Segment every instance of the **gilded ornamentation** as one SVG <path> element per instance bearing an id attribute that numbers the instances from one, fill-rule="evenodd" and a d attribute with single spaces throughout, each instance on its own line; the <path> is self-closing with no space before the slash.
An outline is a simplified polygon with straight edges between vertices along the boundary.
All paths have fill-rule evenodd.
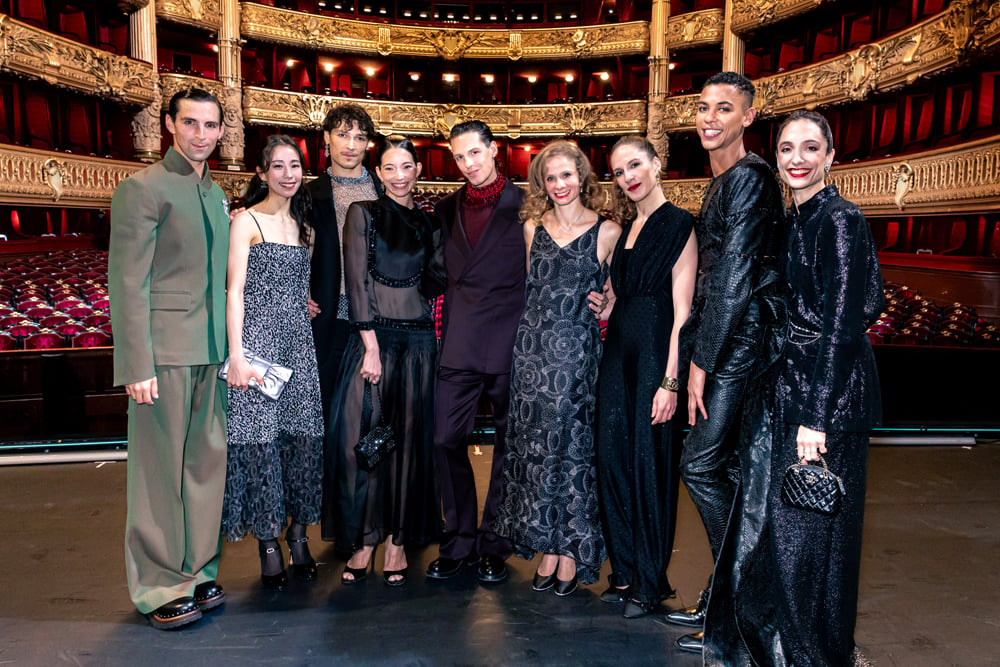
<path id="1" fill-rule="evenodd" d="M 470 118 L 480 119 L 488 123 L 497 136 L 513 136 L 552 137 L 576 134 L 587 136 L 610 135 L 644 132 L 646 128 L 646 104 L 640 101 L 587 103 L 571 105 L 557 104 L 535 105 L 461 105 L 362 100 L 350 100 L 364 107 L 375 122 L 377 131 L 383 134 L 396 132 L 411 136 L 429 136 L 446 135 L 454 124 Z M 244 120 L 249 124 L 292 127 L 318 127 L 330 106 L 339 102 L 340 98 L 272 90 L 247 86 L 243 91 Z"/>
<path id="2" fill-rule="evenodd" d="M 701 208 L 703 198 L 708 186 L 708 179 L 677 179 L 664 181 L 662 187 L 665 195 L 671 203 L 694 214 L 698 214 Z"/>
<path id="3" fill-rule="evenodd" d="M 155 162 L 160 156 L 162 135 L 161 124 L 162 93 L 160 86 L 156 83 L 154 99 L 148 106 L 141 109 L 133 115 L 131 123 L 134 153 L 136 158 L 144 162 Z"/>
<path id="4" fill-rule="evenodd" d="M 881 66 L 882 46 L 876 43 L 864 45 L 855 52 L 847 53 L 848 65 L 845 71 L 844 82 L 848 96 L 853 100 L 862 100 L 877 87 Z"/>
<path id="5" fill-rule="evenodd" d="M 981 51 L 983 32 L 990 19 L 990 8 L 983 0 L 955 0 L 950 6 L 946 16 L 944 25 L 948 32 L 958 60 L 963 60 Z"/>
<path id="6" fill-rule="evenodd" d="M 54 158 L 50 158 L 42 164 L 43 180 L 53 192 L 52 201 L 57 202 L 63 193 L 64 163 Z"/>
<path id="7" fill-rule="evenodd" d="M 451 60 L 460 58 L 563 59 L 570 57 L 600 57 L 649 53 L 648 22 L 640 21 L 609 25 L 547 29 L 527 29 L 514 32 L 498 29 L 472 31 L 468 30 L 385 24 L 313 15 L 244 1 L 241 5 L 241 33 L 243 37 L 308 47 L 322 50 L 372 54 L 418 57 L 440 57 Z"/>
<path id="8" fill-rule="evenodd" d="M 117 7 L 124 13 L 129 14 L 144 8 L 148 5 L 149 0 L 117 0 Z"/>
<path id="9" fill-rule="evenodd" d="M 219 141 L 219 166 L 225 165 L 228 170 L 239 170 L 243 165 L 245 140 L 242 107 L 242 91 L 239 87 L 225 86 L 220 100 L 223 107 L 223 119 L 225 126 L 225 131 Z"/>
<path id="10" fill-rule="evenodd" d="M 854 100 L 862 100 L 874 93 L 894 90 L 923 77 L 942 74 L 955 66 L 956 50 L 956 17 L 966 16 L 964 6 L 959 1 L 947 10 L 885 38 L 834 58 L 754 81 L 760 91 L 759 106 L 770 115 L 780 115 L 801 108 L 812 108 Z M 671 97 L 667 102 L 665 112 L 666 132 L 694 129 L 694 106 L 697 95 Z M 976 23 L 971 41 L 983 48 L 992 48 L 1000 39 L 1000 4 L 983 5 L 988 20 Z"/>
<path id="11" fill-rule="evenodd" d="M 167 73 L 162 73 L 158 76 L 162 93 L 162 109 L 165 110 L 174 94 L 187 88 L 198 87 L 216 95 L 224 103 L 223 85 L 218 81 L 195 76 Z"/>
<path id="12" fill-rule="evenodd" d="M 515 61 L 519 60 L 523 56 L 522 37 L 520 33 L 511 32 L 509 36 L 509 41 L 508 56 L 510 60 Z"/>
<path id="13" fill-rule="evenodd" d="M 905 162 L 897 166 L 893 167 L 893 175 L 895 179 L 895 185 L 894 202 L 897 208 L 901 211 L 905 208 L 905 199 L 910 190 L 913 180 L 913 168 Z"/>
<path id="14" fill-rule="evenodd" d="M 27 76 L 39 78 L 52 85 L 66 87 L 105 98 L 137 104 L 148 104 L 153 98 L 153 67 L 149 64 L 84 45 L 15 20 L 0 14 L 0 69 L 7 69 Z"/>
<path id="15" fill-rule="evenodd" d="M 766 25 L 771 25 L 795 16 L 807 13 L 828 0 L 733 0 L 732 28 L 734 33 L 741 35 L 755 30 Z"/>
<path id="16" fill-rule="evenodd" d="M 722 9 L 710 9 L 671 16 L 668 21 L 664 37 L 666 47 L 671 50 L 677 50 L 710 44 L 721 44 L 723 36 L 724 24 L 724 14 Z"/>
<path id="17" fill-rule="evenodd" d="M 166 19 L 201 27 L 219 28 L 221 20 L 221 8 L 218 0 L 156 0 L 155 6 L 157 16 Z"/>
<path id="18" fill-rule="evenodd" d="M 662 162 L 666 163 L 669 153 L 669 140 L 664 125 L 664 101 L 665 95 L 657 93 L 655 101 L 651 99 L 647 107 L 647 129 L 646 134 L 648 139 L 655 149 Z"/>

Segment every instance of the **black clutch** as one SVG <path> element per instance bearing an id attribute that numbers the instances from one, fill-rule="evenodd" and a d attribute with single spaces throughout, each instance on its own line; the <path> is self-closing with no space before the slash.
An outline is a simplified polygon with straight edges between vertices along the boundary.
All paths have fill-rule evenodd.
<path id="1" fill-rule="evenodd" d="M 839 510 L 840 501 L 845 492 L 842 480 L 828 469 L 825 461 L 820 457 L 817 465 L 802 462 L 791 465 L 787 468 L 782 482 L 781 495 L 783 502 L 792 507 L 832 515 Z"/>
<path id="2" fill-rule="evenodd" d="M 267 361 L 247 348 L 243 348 L 244 356 L 252 368 L 259 373 L 263 381 L 259 383 L 254 380 L 250 380 L 250 386 L 257 390 L 265 396 L 273 400 L 278 400 L 291 376 L 293 371 L 286 367 Z M 229 360 L 228 357 L 218 372 L 218 377 L 222 380 L 227 380 L 229 368 Z"/>
<path id="3" fill-rule="evenodd" d="M 376 395 L 379 405 L 379 421 L 366 435 L 360 438 L 355 448 L 356 457 L 359 467 L 368 471 L 373 471 L 394 448 L 396 444 L 393 430 L 385 423 L 381 400 L 380 388 L 376 384 Z M 371 394 L 371 383 L 366 382 L 365 389 L 365 402 L 370 402 Z"/>

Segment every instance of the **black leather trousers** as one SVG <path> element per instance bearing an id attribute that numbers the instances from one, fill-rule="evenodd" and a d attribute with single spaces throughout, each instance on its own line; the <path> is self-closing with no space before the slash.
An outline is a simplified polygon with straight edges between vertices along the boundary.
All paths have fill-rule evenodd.
<path id="1" fill-rule="evenodd" d="M 741 428 L 752 428 L 754 425 L 743 425 L 743 404 L 747 388 L 759 371 L 762 345 L 767 327 L 762 326 L 756 314 L 757 309 L 752 307 L 742 326 L 733 336 L 725 357 L 717 371 L 707 376 L 703 399 L 708 416 L 707 420 L 698 414 L 694 425 L 684 443 L 680 462 L 682 479 L 704 523 L 715 561 L 723 542 L 739 479 L 737 448 Z"/>

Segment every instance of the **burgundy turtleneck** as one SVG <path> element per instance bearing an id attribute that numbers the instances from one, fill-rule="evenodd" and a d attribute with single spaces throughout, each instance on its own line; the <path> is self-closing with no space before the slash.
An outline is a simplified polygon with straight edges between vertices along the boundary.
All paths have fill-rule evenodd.
<path id="1" fill-rule="evenodd" d="M 466 236 L 473 249 L 481 238 L 487 227 L 506 183 L 506 179 L 503 175 L 498 173 L 494 181 L 482 187 L 466 186 L 461 202 L 461 217 Z"/>

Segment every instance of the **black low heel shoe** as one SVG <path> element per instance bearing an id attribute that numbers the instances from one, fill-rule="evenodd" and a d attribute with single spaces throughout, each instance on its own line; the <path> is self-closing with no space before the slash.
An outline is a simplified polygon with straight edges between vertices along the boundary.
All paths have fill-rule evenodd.
<path id="1" fill-rule="evenodd" d="M 599 595 L 601 601 L 607 603 L 625 602 L 629 597 L 629 586 L 619 587 L 614 574 L 608 576 L 609 582 L 609 587 Z"/>
<path id="2" fill-rule="evenodd" d="M 261 579 L 264 586 L 269 590 L 279 592 L 287 590 L 288 586 L 288 576 L 286 570 L 282 567 L 279 573 L 273 574 L 267 574 L 266 571 L 275 567 L 275 563 L 280 567 L 283 563 L 283 558 L 280 550 L 280 546 L 276 540 L 259 541 L 259 552 L 261 563 Z"/>
<path id="3" fill-rule="evenodd" d="M 545 591 L 552 587 L 556 582 L 556 571 L 548 575 L 542 575 L 536 572 L 533 578 L 532 587 L 533 590 L 539 592 Z"/>
<path id="4" fill-rule="evenodd" d="M 578 578 L 575 574 L 570 581 L 564 581 L 557 578 L 554 585 L 554 591 L 557 596 L 564 597 L 569 595 L 577 589 L 578 585 Z"/>
<path id="5" fill-rule="evenodd" d="M 622 616 L 627 619 L 633 619 L 640 618 L 649 614 L 653 611 L 654 605 L 643 602 L 633 598 L 631 598 L 626 601 Z"/>

